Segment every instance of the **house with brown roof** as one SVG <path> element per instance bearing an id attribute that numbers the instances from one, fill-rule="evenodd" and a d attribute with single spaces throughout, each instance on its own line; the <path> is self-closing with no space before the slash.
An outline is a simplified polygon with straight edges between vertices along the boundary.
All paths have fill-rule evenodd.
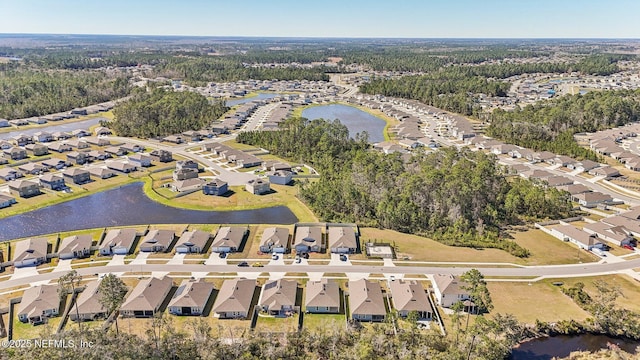
<path id="1" fill-rule="evenodd" d="M 13 197 L 2 194 L 0 194 L 0 208 L 5 208 L 10 206 L 16 203 L 16 201 Z"/>
<path id="2" fill-rule="evenodd" d="M 101 167 L 92 167 L 88 169 L 88 170 L 90 174 L 91 175 L 100 179 L 106 179 L 117 175 L 116 174 L 115 172 L 109 169 Z"/>
<path id="3" fill-rule="evenodd" d="M 14 267 L 18 268 L 30 266 L 36 266 L 45 263 L 47 259 L 49 244 L 46 238 L 31 238 L 29 239 L 23 240 L 16 243 L 14 252 L 13 263 Z"/>
<path id="4" fill-rule="evenodd" d="M 418 315 L 418 319 L 431 319 L 433 315 L 433 311 L 426 292 L 420 283 L 414 280 L 395 280 L 389 282 L 389 288 L 391 292 L 393 307 L 397 310 L 399 315 L 403 317 L 408 317 L 409 313 L 415 311 Z"/>
<path id="5" fill-rule="evenodd" d="M 150 154 L 151 158 L 155 161 L 162 162 L 164 163 L 173 161 L 172 154 L 171 152 L 164 150 L 153 150 Z"/>
<path id="6" fill-rule="evenodd" d="M 101 303 L 101 294 L 99 290 L 99 285 L 102 280 L 93 280 L 86 284 L 82 293 L 78 296 L 76 301 L 77 305 L 77 312 L 74 306 L 69 312 L 69 316 L 72 321 L 91 321 L 108 317 L 107 310 Z"/>
<path id="7" fill-rule="evenodd" d="M 298 281 L 292 280 L 279 279 L 277 280 L 269 280 L 264 284 L 258 303 L 258 305 L 262 311 L 277 316 L 288 316 L 295 312 L 296 312 L 295 305 Z"/>
<path id="8" fill-rule="evenodd" d="M 604 176 L 606 180 L 607 179 L 610 179 L 615 177 L 620 176 L 620 174 L 618 170 L 609 166 L 603 166 L 588 171 L 589 175 L 600 176 Z"/>
<path id="9" fill-rule="evenodd" d="M 101 147 L 108 146 L 112 145 L 110 141 L 104 138 L 94 137 L 85 137 L 84 140 L 89 144 Z"/>
<path id="10" fill-rule="evenodd" d="M 47 144 L 48 149 L 59 153 L 72 151 L 72 147 L 69 145 L 65 143 L 59 142 L 53 142 L 55 143 L 51 143 Z"/>
<path id="11" fill-rule="evenodd" d="M 95 128 L 94 132 L 96 136 L 112 135 L 112 132 L 109 128 L 100 126 L 96 128 Z"/>
<path id="12" fill-rule="evenodd" d="M 610 195 L 595 191 L 591 191 L 593 192 L 588 192 L 572 195 L 572 201 L 578 202 L 582 206 L 589 208 L 592 208 L 598 206 L 598 204 L 607 204 L 613 202 L 613 199 Z"/>
<path id="13" fill-rule="evenodd" d="M 579 194 L 582 193 L 589 192 L 592 190 L 591 189 L 582 184 L 573 184 L 569 185 L 557 186 L 558 190 L 566 191 L 571 195 Z"/>
<path id="14" fill-rule="evenodd" d="M 174 181 L 182 181 L 184 180 L 198 178 L 200 172 L 196 169 L 190 168 L 184 168 L 178 169 L 176 168 L 173 172 L 172 176 Z"/>
<path id="15" fill-rule="evenodd" d="M 604 244 L 600 241 L 595 233 L 589 233 L 578 228 L 572 225 L 558 225 L 551 228 L 551 235 L 561 240 L 570 242 L 582 249 L 591 250 L 595 248 L 602 248 Z"/>
<path id="16" fill-rule="evenodd" d="M 126 143 L 120 146 L 122 149 L 128 152 L 139 152 L 143 150 L 144 148 L 138 144 Z"/>
<path id="17" fill-rule="evenodd" d="M 24 176 L 25 175 L 21 172 L 13 168 L 7 167 L 3 168 L 0 168 L 0 178 L 6 181 L 11 181 Z"/>
<path id="18" fill-rule="evenodd" d="M 81 185 L 87 183 L 91 181 L 90 172 L 84 169 L 78 168 L 69 168 L 63 171 L 63 176 L 75 184 Z"/>
<path id="19" fill-rule="evenodd" d="M 67 144 L 73 148 L 79 149 L 86 149 L 90 147 L 90 145 L 83 139 L 78 138 L 76 139 L 71 139 L 66 141 Z"/>
<path id="20" fill-rule="evenodd" d="M 264 230 L 261 238 L 260 247 L 260 251 L 264 253 L 285 253 L 287 250 L 289 242 L 289 229 L 281 227 L 269 227 Z"/>
<path id="21" fill-rule="evenodd" d="M 100 255 L 126 255 L 130 253 L 132 249 L 131 248 L 137 235 L 136 229 L 127 228 L 125 229 L 115 229 L 109 230 L 101 244 L 99 249 Z"/>
<path id="22" fill-rule="evenodd" d="M 28 288 L 24 292 L 20 303 L 17 308 L 18 319 L 24 323 L 29 323 L 35 325 L 45 323 L 48 318 L 59 315 L 61 301 L 58 292 L 58 285 L 40 285 Z"/>
<path id="23" fill-rule="evenodd" d="M 157 278 L 153 277 L 148 279 L 144 279 L 139 282 L 127 297 L 120 308 L 120 313 L 122 317 L 135 317 L 139 318 L 152 317 L 159 311 L 161 306 L 171 291 L 173 286 L 173 280 L 169 277 Z"/>
<path id="24" fill-rule="evenodd" d="M 31 152 L 34 156 L 41 156 L 45 155 L 49 153 L 49 147 L 43 144 L 29 144 L 25 146 L 26 150 Z"/>
<path id="25" fill-rule="evenodd" d="M 257 282 L 253 279 L 237 278 L 235 279 L 225 280 L 220 289 L 213 306 L 212 311 L 215 317 L 222 319 L 229 319 L 246 318 L 248 317 Z"/>
<path id="26" fill-rule="evenodd" d="M 207 180 L 195 177 L 197 178 L 191 178 L 183 180 L 174 181 L 171 185 L 171 189 L 176 192 L 191 192 L 199 190 L 207 183 Z"/>
<path id="27" fill-rule="evenodd" d="M 168 305 L 169 313 L 176 315 L 202 315 L 205 308 L 213 292 L 214 288 L 213 284 L 205 281 L 202 279 L 197 280 L 191 279 L 184 279 L 176 291 Z"/>
<path id="28" fill-rule="evenodd" d="M 68 161 L 74 164 L 82 165 L 88 162 L 89 161 L 89 157 L 88 153 L 84 152 L 82 152 L 72 151 L 67 154 L 67 161 Z"/>
<path id="29" fill-rule="evenodd" d="M 29 162 L 18 166 L 18 169 L 24 173 L 24 174 L 37 175 L 38 175 L 47 171 L 48 171 L 48 168 L 40 164 L 36 163 Z"/>
<path id="30" fill-rule="evenodd" d="M 151 156 L 145 154 L 139 153 L 138 153 L 128 156 L 128 159 L 130 163 L 137 167 L 147 167 L 151 166 L 151 160 L 152 160 Z"/>
<path id="31" fill-rule="evenodd" d="M 12 160 L 19 160 L 27 158 L 27 154 L 26 150 L 18 147 L 13 147 L 11 148 L 3 150 L 5 154 L 9 156 Z"/>
<path id="32" fill-rule="evenodd" d="M 242 245 L 248 233 L 248 229 L 245 227 L 234 226 L 230 227 L 221 227 L 218 231 L 211 245 L 211 252 L 222 253 L 236 252 L 243 247 Z"/>
<path id="33" fill-rule="evenodd" d="M 441 306 L 445 308 L 450 308 L 458 302 L 463 302 L 465 312 L 475 313 L 475 304 L 472 303 L 470 299 L 469 291 L 464 288 L 468 286 L 465 282 L 461 281 L 459 277 L 448 274 L 434 274 L 432 283 L 436 302 Z"/>
<path id="34" fill-rule="evenodd" d="M 122 156 L 127 154 L 127 151 L 122 148 L 119 146 L 113 146 L 104 149 L 105 152 L 110 154 L 113 156 Z"/>
<path id="35" fill-rule="evenodd" d="M 141 252 L 167 252 L 170 248 L 175 238 L 175 232 L 171 230 L 153 229 L 148 232 L 142 240 L 140 244 L 139 248 Z"/>
<path id="36" fill-rule="evenodd" d="M 357 251 L 358 245 L 355 232 L 353 228 L 349 226 L 328 226 L 328 246 L 330 249 L 331 253 L 338 253 L 342 254 L 349 253 L 354 253 Z"/>
<path id="37" fill-rule="evenodd" d="M 186 232 L 181 235 L 175 246 L 175 253 L 205 253 L 208 247 L 209 241 L 211 237 L 210 233 L 198 230 L 194 230 L 192 231 Z"/>
<path id="38" fill-rule="evenodd" d="M 53 158 L 42 161 L 41 164 L 46 167 L 50 170 L 54 169 L 58 170 L 62 169 L 67 166 L 67 163 L 66 161 L 56 158 Z M 72 165 L 70 164 L 68 164 L 68 165 Z"/>
<path id="39" fill-rule="evenodd" d="M 111 162 L 107 162 L 107 167 L 110 169 L 114 170 L 127 174 L 137 170 L 137 167 L 130 163 L 126 163 L 122 161 L 109 161 Z"/>
<path id="40" fill-rule="evenodd" d="M 612 226 L 602 222 L 596 222 L 583 225 L 583 231 L 590 234 L 595 234 L 599 238 L 615 244 L 619 246 L 627 245 L 631 245 L 637 242 L 629 230 L 622 226 Z"/>
<path id="41" fill-rule="evenodd" d="M 53 174 L 49 173 L 44 175 L 39 178 L 40 185 L 45 188 L 58 191 L 58 190 L 62 190 L 67 187 L 64 181 L 63 177 L 57 174 Z"/>
<path id="42" fill-rule="evenodd" d="M 325 248 L 322 235 L 322 228 L 318 226 L 296 226 L 295 230 L 295 234 L 293 247 L 297 253 L 324 252 Z"/>
<path id="43" fill-rule="evenodd" d="M 334 280 L 324 278 L 318 281 L 308 281 L 306 285 L 305 298 L 305 306 L 306 312 L 313 313 L 340 313 L 340 289 L 338 283 Z"/>
<path id="44" fill-rule="evenodd" d="M 91 254 L 91 249 L 93 241 L 91 235 L 73 235 L 75 236 L 70 236 L 63 239 L 59 248 L 58 253 L 58 257 L 61 259 L 85 258 Z"/>
<path id="45" fill-rule="evenodd" d="M 8 183 L 9 189 L 17 193 L 21 197 L 26 198 L 34 196 L 41 194 L 39 184 L 35 182 L 27 180 L 13 180 Z"/>
<path id="46" fill-rule="evenodd" d="M 348 282 L 349 291 L 349 307 L 352 319 L 358 321 L 384 321 L 387 312 L 383 297 L 381 286 L 378 281 L 370 281 L 366 279 L 362 279 L 354 281 L 352 280 Z"/>

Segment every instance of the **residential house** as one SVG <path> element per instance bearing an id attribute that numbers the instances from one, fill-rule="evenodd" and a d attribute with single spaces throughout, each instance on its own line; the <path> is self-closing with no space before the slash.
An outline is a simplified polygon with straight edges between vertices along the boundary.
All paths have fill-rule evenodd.
<path id="1" fill-rule="evenodd" d="M 553 187 L 569 185 L 573 184 L 573 180 L 567 177 L 563 176 L 551 176 L 547 178 L 546 178 L 545 182 L 549 187 Z"/>
<path id="2" fill-rule="evenodd" d="M 176 170 L 186 169 L 190 169 L 199 170 L 198 165 L 199 164 L 191 160 L 181 160 L 176 162 Z"/>
<path id="3" fill-rule="evenodd" d="M 181 235 L 175 246 L 175 253 L 205 253 L 208 247 L 208 244 L 211 237 L 210 233 L 198 230 L 194 230 L 192 231 L 186 232 Z"/>
<path id="4" fill-rule="evenodd" d="M 583 171 L 589 171 L 598 167 L 600 167 L 600 164 L 596 162 L 589 160 L 582 160 L 584 161 L 571 165 L 569 165 L 568 168 Z"/>
<path id="5" fill-rule="evenodd" d="M 69 168 L 63 171 L 63 176 L 75 184 L 81 185 L 91 181 L 90 172 L 87 170 L 79 168 Z"/>
<path id="6" fill-rule="evenodd" d="M 612 226 L 602 222 L 597 222 L 593 223 L 590 223 L 583 226 L 583 231 L 590 234 L 595 234 L 599 238 L 620 246 L 634 244 L 636 241 L 629 230 L 622 226 Z"/>
<path id="7" fill-rule="evenodd" d="M 227 182 L 221 180 L 217 178 L 205 183 L 202 187 L 203 193 L 207 195 L 223 196 L 229 191 Z"/>
<path id="8" fill-rule="evenodd" d="M 49 142 L 53 140 L 53 136 L 50 133 L 42 131 L 38 131 L 33 134 L 33 140 L 36 142 Z"/>
<path id="9" fill-rule="evenodd" d="M 122 148 L 118 146 L 113 146 L 104 149 L 105 152 L 117 157 L 120 156 L 126 155 L 127 153 L 127 151 Z"/>
<path id="10" fill-rule="evenodd" d="M 35 175 L 38 175 L 44 172 L 48 171 L 48 168 L 40 164 L 37 163 L 33 163 L 29 162 L 31 163 L 26 163 L 19 166 L 17 168 L 25 174 Z"/>
<path id="11" fill-rule="evenodd" d="M 53 142 L 55 143 L 51 143 L 47 144 L 47 146 L 50 151 L 54 151 L 60 153 L 64 152 L 68 152 L 72 150 L 71 146 L 65 143 L 59 142 Z"/>
<path id="12" fill-rule="evenodd" d="M 0 195 L 0 208 L 5 208 L 10 206 L 16 203 L 16 202 L 15 198 L 12 197 L 7 195 L 1 194 Z"/>
<path id="13" fill-rule="evenodd" d="M 168 305 L 169 313 L 176 315 L 203 315 L 203 312 L 213 292 L 214 288 L 213 284 L 203 280 L 185 279 L 181 283 Z"/>
<path id="14" fill-rule="evenodd" d="M 161 163 L 169 162 L 173 161 L 172 154 L 171 152 L 164 150 L 153 150 L 150 154 L 150 155 L 154 161 L 163 162 Z"/>
<path id="15" fill-rule="evenodd" d="M 295 312 L 295 305 L 298 281 L 292 280 L 279 279 L 277 280 L 269 280 L 264 284 L 258 303 L 261 310 L 275 316 L 288 316 Z"/>
<path id="16" fill-rule="evenodd" d="M 256 280 L 252 279 L 236 278 L 235 279 L 225 280 L 221 287 L 213 306 L 212 311 L 215 317 L 222 319 L 228 319 L 247 318 L 249 313 L 256 286 Z"/>
<path id="17" fill-rule="evenodd" d="M 49 147 L 43 144 L 29 144 L 25 146 L 26 150 L 31 152 L 34 156 L 41 156 L 45 155 L 49 153 Z"/>
<path id="18" fill-rule="evenodd" d="M 1 150 L 5 150 L 11 148 L 13 145 L 9 142 L 5 140 L 0 140 L 0 148 Z"/>
<path id="19" fill-rule="evenodd" d="M 595 207 L 599 204 L 605 204 L 613 202 L 613 198 L 610 195 L 594 191 L 588 192 L 572 195 L 572 201 L 578 202 L 582 206 L 589 208 Z"/>
<path id="20" fill-rule="evenodd" d="M 75 139 L 67 140 L 66 143 L 73 148 L 75 148 L 79 150 L 88 148 L 91 146 L 85 140 L 81 139 L 77 138 L 79 139 Z"/>
<path id="21" fill-rule="evenodd" d="M 0 168 L 0 178 L 1 178 L 6 181 L 10 181 L 24 176 L 21 172 L 13 168 L 7 167 L 5 168 Z"/>
<path id="22" fill-rule="evenodd" d="M 188 141 L 192 141 L 195 142 L 203 140 L 201 134 L 197 131 L 195 131 L 189 130 L 182 133 L 183 137 Z"/>
<path id="23" fill-rule="evenodd" d="M 613 168 L 609 166 L 602 166 L 588 171 L 589 175 L 600 176 L 604 176 L 605 179 L 610 179 L 615 177 L 620 176 L 620 174 L 618 170 Z"/>
<path id="24" fill-rule="evenodd" d="M 115 170 L 119 172 L 127 174 L 133 172 L 137 170 L 137 167 L 132 164 L 123 162 L 121 161 L 111 161 L 107 163 L 107 167 L 110 169 Z"/>
<path id="25" fill-rule="evenodd" d="M 85 130 L 81 129 L 76 129 L 71 132 L 72 136 L 79 138 L 92 135 L 91 134 L 91 133 Z"/>
<path id="26" fill-rule="evenodd" d="M 91 176 L 93 176 L 102 179 L 107 179 L 111 177 L 116 176 L 115 172 L 109 169 L 101 167 L 92 167 L 88 169 L 88 170 Z"/>
<path id="27" fill-rule="evenodd" d="M 40 285 L 27 288 L 22 295 L 22 299 L 17 309 L 18 318 L 22 323 L 41 324 L 46 322 L 48 318 L 59 315 L 61 302 L 59 297 L 57 285 Z"/>
<path id="28" fill-rule="evenodd" d="M 249 180 L 245 186 L 246 191 L 250 192 L 252 194 L 257 195 L 261 195 L 270 192 L 270 185 L 269 181 L 264 180 L 260 179 L 252 179 L 254 180 Z"/>
<path id="29" fill-rule="evenodd" d="M 222 253 L 237 252 L 241 249 L 246 236 L 248 233 L 248 229 L 245 227 L 234 226 L 230 227 L 221 227 L 218 231 L 211 245 L 211 252 Z"/>
<path id="30" fill-rule="evenodd" d="M 42 187 L 57 191 L 65 189 L 67 187 L 64 181 L 63 177 L 57 174 L 44 174 L 39 180 Z"/>
<path id="31" fill-rule="evenodd" d="M 287 250 L 289 242 L 289 229 L 280 227 L 268 227 L 263 232 L 260 244 L 260 251 L 264 253 L 285 253 Z"/>
<path id="32" fill-rule="evenodd" d="M 35 196 L 41 194 L 39 184 L 35 182 L 27 180 L 13 180 L 8 183 L 9 189 L 17 193 L 21 197 L 25 198 Z"/>
<path id="33" fill-rule="evenodd" d="M 0 127 L 10 127 L 11 125 L 7 119 L 0 119 Z"/>
<path id="34" fill-rule="evenodd" d="M 182 136 L 178 135 L 172 135 L 165 137 L 161 140 L 177 144 L 180 144 L 184 142 L 184 140 Z"/>
<path id="35" fill-rule="evenodd" d="M 67 154 L 67 160 L 70 162 L 74 164 L 82 165 L 88 162 L 89 161 L 89 157 L 88 153 L 84 152 L 80 152 L 72 151 Z"/>
<path id="36" fill-rule="evenodd" d="M 415 311 L 417 314 L 419 319 L 431 319 L 433 315 L 433 311 L 426 292 L 420 283 L 414 280 L 395 280 L 389 282 L 389 288 L 391 292 L 393 307 L 397 310 L 399 315 L 403 317 L 408 317 L 409 313 Z"/>
<path id="37" fill-rule="evenodd" d="M 3 150 L 5 154 L 9 156 L 12 160 L 21 160 L 27 158 L 27 154 L 26 150 L 18 147 L 13 147 L 11 148 Z"/>
<path id="38" fill-rule="evenodd" d="M 23 240 L 16 243 L 14 252 L 13 263 L 14 267 L 18 268 L 30 266 L 36 266 L 45 263 L 47 259 L 49 244 L 46 238 L 31 238 L 29 239 Z"/>
<path id="39" fill-rule="evenodd" d="M 61 132 L 60 131 L 52 133 L 52 138 L 56 140 L 64 140 L 69 139 L 73 136 L 71 134 L 66 132 Z"/>
<path id="40" fill-rule="evenodd" d="M 354 253 L 357 251 L 358 245 L 355 232 L 353 228 L 349 226 L 328 226 L 328 247 L 332 253 Z"/>
<path id="41" fill-rule="evenodd" d="M 139 318 L 152 317 L 159 312 L 161 306 L 172 289 L 173 285 L 173 280 L 169 277 L 157 278 L 153 277 L 148 279 L 144 279 L 140 281 L 127 297 L 120 308 L 120 314 L 124 317 L 135 317 Z"/>
<path id="42" fill-rule="evenodd" d="M 384 321 L 387 313 L 380 284 L 376 281 L 370 281 L 366 279 L 361 279 L 355 281 L 351 280 L 348 284 L 349 292 L 349 307 L 352 319 L 358 321 Z"/>
<path id="43" fill-rule="evenodd" d="M 134 152 L 134 153 L 143 151 L 145 149 L 141 146 L 136 144 L 129 143 L 125 143 L 127 144 L 123 144 L 119 147 L 124 150 L 128 152 Z"/>
<path id="44" fill-rule="evenodd" d="M 101 147 L 110 146 L 111 142 L 108 140 L 104 138 L 94 137 L 87 137 L 83 139 L 89 144 Z"/>
<path id="45" fill-rule="evenodd" d="M 93 241 L 91 235 L 73 235 L 75 236 L 70 236 L 63 239 L 59 248 L 58 253 L 58 257 L 63 260 L 67 259 L 82 258 L 88 257 L 91 253 L 91 249 Z"/>
<path id="46" fill-rule="evenodd" d="M 303 253 L 316 252 L 324 252 L 325 250 L 324 243 L 322 239 L 322 230 L 320 227 L 304 226 L 296 226 L 295 232 L 294 243 L 293 247 L 297 254 Z"/>
<path id="47" fill-rule="evenodd" d="M 109 128 L 100 126 L 96 128 L 95 128 L 94 132 L 96 136 L 100 136 L 111 135 L 112 133 L 112 132 Z"/>
<path id="48" fill-rule="evenodd" d="M 558 190 L 566 191 L 571 195 L 573 195 L 581 193 L 589 192 L 592 190 L 591 189 L 582 184 L 570 184 L 572 185 L 557 186 Z"/>
<path id="49" fill-rule="evenodd" d="M 45 160 L 41 162 L 41 164 L 49 169 L 49 170 L 54 169 L 58 170 L 62 169 L 68 165 L 66 161 L 60 159 L 54 158 L 53 158 Z"/>
<path id="50" fill-rule="evenodd" d="M 464 307 L 464 311 L 470 313 L 476 312 L 475 304 L 471 300 L 469 292 L 466 288 L 468 284 L 460 280 L 460 278 L 456 276 L 448 274 L 435 274 L 432 281 L 435 300 L 441 306 L 445 308 L 451 308 L 455 303 L 462 302 Z"/>
<path id="51" fill-rule="evenodd" d="M 100 255 L 126 255 L 130 253 L 137 234 L 136 229 L 126 228 L 128 229 L 115 229 L 109 230 L 101 244 L 99 249 Z"/>
<path id="52" fill-rule="evenodd" d="M 306 312 L 313 313 L 340 313 L 340 289 L 338 284 L 335 280 L 324 278 L 318 281 L 308 281 L 306 285 L 305 300 L 305 306 Z"/>
<path id="53" fill-rule="evenodd" d="M 107 309 L 102 305 L 101 301 L 100 284 L 101 280 L 93 280 L 85 285 L 84 289 L 80 295 L 79 294 L 76 301 L 77 305 L 77 311 L 74 307 L 69 312 L 69 316 L 72 321 L 92 321 L 98 319 L 102 319 L 107 317 Z"/>
<path id="54" fill-rule="evenodd" d="M 33 144 L 34 142 L 32 137 L 24 134 L 22 134 L 12 137 L 12 142 L 17 146 L 25 146 L 28 144 Z"/>
<path id="55" fill-rule="evenodd" d="M 89 159 L 92 161 L 100 160 L 104 160 L 108 159 L 112 157 L 111 154 L 109 154 L 103 151 L 95 150 L 93 150 L 88 152 Z"/>
<path id="56" fill-rule="evenodd" d="M 286 185 L 291 183 L 293 178 L 293 174 L 291 171 L 282 170 L 278 171 L 272 171 L 265 173 L 268 178 L 270 183 L 275 184 L 282 185 Z"/>
<path id="57" fill-rule="evenodd" d="M 151 166 L 151 157 L 145 154 L 137 153 L 128 157 L 129 162 L 137 167 L 147 167 Z"/>
<path id="58" fill-rule="evenodd" d="M 163 230 L 153 229 L 148 232 L 142 240 L 140 244 L 139 248 L 141 252 L 168 252 L 175 238 L 175 232 L 172 230 Z"/>
<path id="59" fill-rule="evenodd" d="M 572 225 L 558 225 L 551 228 L 551 235 L 561 240 L 570 242 L 582 249 L 591 250 L 594 248 L 602 248 L 604 244 L 600 241 L 595 233 L 589 233 L 585 231 L 579 229 Z"/>
<path id="60" fill-rule="evenodd" d="M 198 178 L 200 172 L 196 169 L 190 168 L 186 168 L 178 169 L 176 168 L 173 172 L 173 180 L 176 181 L 181 181 L 185 180 Z"/>
<path id="61" fill-rule="evenodd" d="M 205 179 L 195 178 L 190 178 L 183 180 L 175 181 L 170 185 L 172 190 L 176 192 L 190 192 L 196 191 L 201 189 L 207 181 Z"/>

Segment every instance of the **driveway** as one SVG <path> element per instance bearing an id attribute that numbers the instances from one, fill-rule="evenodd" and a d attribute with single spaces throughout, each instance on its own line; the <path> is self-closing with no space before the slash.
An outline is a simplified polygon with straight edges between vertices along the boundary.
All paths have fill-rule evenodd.
<path id="1" fill-rule="evenodd" d="M 59 260 L 58 262 L 58 264 L 53 270 L 53 272 L 68 272 L 72 270 L 71 265 L 72 259 L 67 259 L 63 260 Z"/>

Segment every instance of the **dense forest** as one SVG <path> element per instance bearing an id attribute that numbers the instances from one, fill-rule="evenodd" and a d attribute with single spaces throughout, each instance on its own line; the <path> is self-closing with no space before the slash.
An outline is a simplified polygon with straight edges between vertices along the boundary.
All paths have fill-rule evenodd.
<path id="1" fill-rule="evenodd" d="M 503 249 L 517 256 L 527 256 L 528 252 L 513 242 L 500 237 L 500 227 L 511 224 L 516 224 L 523 218 L 555 218 L 569 215 L 571 207 L 567 197 L 557 190 L 538 187 L 519 179 L 508 181 L 502 174 L 493 156 L 465 150 L 447 149 L 428 154 L 418 154 L 407 159 L 398 154 L 385 154 L 367 150 L 366 137 L 354 140 L 349 138 L 347 128 L 337 121 L 309 120 L 297 118 L 288 120 L 281 131 L 265 132 L 248 132 L 239 134 L 237 141 L 263 147 L 280 156 L 313 164 L 322 175 L 318 181 L 302 184 L 300 196 L 323 220 L 353 222 L 430 236 L 449 245 L 473 247 L 491 247 Z"/>
<path id="2" fill-rule="evenodd" d="M 213 120 L 217 119 L 226 112 L 227 108 L 222 101 L 217 101 L 212 104 L 204 96 L 191 92 L 178 92 L 157 88 L 150 92 L 138 93 L 129 100 L 118 105 L 114 110 L 114 120 L 106 124 L 120 136 L 150 137 L 163 136 L 179 133 L 189 130 L 200 130 L 207 127 Z"/>
<path id="3" fill-rule="evenodd" d="M 18 69 L 15 65 L 0 68 L 0 118 L 6 118 L 10 119 L 37 116 L 67 111 L 77 107 L 81 107 L 116 99 L 126 96 L 130 90 L 127 77 L 122 76 L 112 77 L 100 72 L 88 71 L 69 72 L 65 71 L 45 71 Z"/>
<path id="4" fill-rule="evenodd" d="M 596 154 L 579 146 L 573 139 L 573 134 L 579 132 L 592 132 L 611 127 L 615 127 L 640 120 L 640 91 L 620 90 L 621 91 L 592 92 L 582 95 L 565 96 L 516 109 L 515 111 L 494 110 L 490 117 L 490 125 L 487 129 L 487 134 L 509 143 L 515 144 L 536 150 L 546 150 L 579 158 L 597 160 Z"/>

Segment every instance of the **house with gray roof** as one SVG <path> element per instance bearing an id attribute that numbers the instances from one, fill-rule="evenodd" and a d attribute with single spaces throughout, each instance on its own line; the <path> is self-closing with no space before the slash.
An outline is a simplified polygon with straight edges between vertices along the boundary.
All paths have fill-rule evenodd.
<path id="1" fill-rule="evenodd" d="M 466 312 L 475 312 L 475 305 L 470 300 L 469 291 L 465 288 L 469 285 L 459 279 L 461 278 L 448 274 L 434 274 L 432 283 L 436 302 L 441 306 L 445 308 L 450 308 L 458 302 L 463 302 Z"/>
<path id="2" fill-rule="evenodd" d="M 340 313 L 340 289 L 338 284 L 335 280 L 324 278 L 318 281 L 308 281 L 306 285 L 305 298 L 305 311 L 311 313 Z"/>
<path id="3" fill-rule="evenodd" d="M 295 312 L 295 305 L 298 281 L 292 280 L 279 279 L 277 280 L 269 280 L 264 284 L 258 303 L 258 305 L 262 311 L 277 316 L 287 316 Z"/>
<path id="4" fill-rule="evenodd" d="M 328 226 L 328 246 L 332 253 L 339 253 L 343 254 L 348 253 L 354 253 L 357 251 L 358 245 L 355 232 L 353 228 L 349 226 Z"/>
<path id="5" fill-rule="evenodd" d="M 420 283 L 414 280 L 395 280 L 389 282 L 389 288 L 391 292 L 393 307 L 397 310 L 399 315 L 403 317 L 408 317 L 409 313 L 415 311 L 418 315 L 418 319 L 432 319 L 433 311 L 426 292 Z"/>
<path id="6" fill-rule="evenodd" d="M 32 238 L 24 240 L 15 243 L 13 262 L 13 265 L 17 268 L 31 266 L 36 266 L 46 262 L 49 244 L 46 238 Z"/>
<path id="7" fill-rule="evenodd" d="M 125 229 L 115 229 L 109 230 L 100 246 L 99 251 L 101 255 L 126 255 L 130 253 L 132 249 L 131 249 L 137 235 L 136 229 L 127 228 Z"/>
<path id="8" fill-rule="evenodd" d="M 287 251 L 289 242 L 289 229 L 281 227 L 269 227 L 264 230 L 261 238 L 260 247 L 260 251 L 264 253 L 284 253 Z"/>
<path id="9" fill-rule="evenodd" d="M 16 202 L 15 198 L 12 197 L 7 195 L 1 194 L 0 195 L 0 208 L 5 208 L 10 206 L 16 203 Z"/>
<path id="10" fill-rule="evenodd" d="M 53 174 L 49 173 L 44 175 L 39 178 L 40 185 L 45 188 L 53 190 L 62 190 L 67 187 L 64 181 L 63 177 L 57 174 Z"/>
<path id="11" fill-rule="evenodd" d="M 210 233 L 198 230 L 194 230 L 183 233 L 180 237 L 175 246 L 175 253 L 205 253 L 207 250 L 209 242 L 211 235 Z"/>
<path id="12" fill-rule="evenodd" d="M 161 306 L 171 291 L 173 286 L 173 280 L 169 277 L 157 278 L 153 277 L 148 279 L 144 279 L 140 281 L 127 297 L 120 308 L 120 313 L 122 317 L 135 317 L 139 318 L 152 317 L 159 311 Z"/>
<path id="13" fill-rule="evenodd" d="M 80 295 L 78 296 L 76 301 L 77 305 L 77 312 L 74 306 L 69 312 L 69 316 L 72 321 L 90 321 L 107 317 L 107 309 L 100 303 L 101 297 L 99 287 L 101 280 L 93 280 L 86 284 L 84 289 Z"/>
<path id="14" fill-rule="evenodd" d="M 253 279 L 237 278 L 235 279 L 225 280 L 220 289 L 213 306 L 212 311 L 215 317 L 222 319 L 228 319 L 247 318 L 249 313 L 257 282 Z"/>
<path id="15" fill-rule="evenodd" d="M 229 227 L 221 227 L 218 231 L 211 245 L 211 252 L 222 253 L 236 252 L 243 247 L 242 245 L 248 233 L 248 229 L 246 227 L 233 226 Z"/>
<path id="16" fill-rule="evenodd" d="M 381 286 L 378 281 L 370 281 L 366 279 L 362 279 L 354 281 L 352 280 L 348 282 L 349 293 L 349 308 L 352 320 L 361 321 L 384 321 L 387 312 L 383 297 Z"/>
<path id="17" fill-rule="evenodd" d="M 214 288 L 213 284 L 205 281 L 202 279 L 197 280 L 191 279 L 184 279 L 176 291 L 168 305 L 169 313 L 176 315 L 202 315 L 205 308 L 213 292 Z"/>
<path id="18" fill-rule="evenodd" d="M 578 228 L 572 225 L 558 225 L 551 228 L 551 235 L 561 240 L 570 242 L 582 249 L 591 250 L 595 248 L 602 248 L 604 244 L 600 241 L 595 233 L 589 233 Z"/>
<path id="19" fill-rule="evenodd" d="M 13 180 L 8 183 L 9 189 L 17 193 L 21 197 L 26 198 L 34 196 L 41 194 L 40 187 L 39 183 L 28 180 L 21 179 L 17 180 Z"/>
<path id="20" fill-rule="evenodd" d="M 46 322 L 48 318 L 59 315 L 61 301 L 58 292 L 58 285 L 40 285 L 31 287 L 25 290 L 22 296 L 22 299 L 17 308 L 18 319 L 24 323 L 37 324 L 41 324 Z"/>
<path id="21" fill-rule="evenodd" d="M 79 185 L 84 184 L 91 181 L 90 172 L 87 170 L 81 168 L 77 168 L 69 168 L 63 171 L 63 176 L 75 184 Z"/>
<path id="22" fill-rule="evenodd" d="M 139 248 L 141 252 L 168 252 L 175 238 L 175 233 L 173 230 L 151 229 L 145 236 L 141 241 Z"/>
<path id="23" fill-rule="evenodd" d="M 83 258 L 90 255 L 93 241 L 91 235 L 86 234 L 84 235 L 76 235 L 67 237 L 63 239 L 59 248 L 58 253 L 58 258 L 63 259 Z"/>

